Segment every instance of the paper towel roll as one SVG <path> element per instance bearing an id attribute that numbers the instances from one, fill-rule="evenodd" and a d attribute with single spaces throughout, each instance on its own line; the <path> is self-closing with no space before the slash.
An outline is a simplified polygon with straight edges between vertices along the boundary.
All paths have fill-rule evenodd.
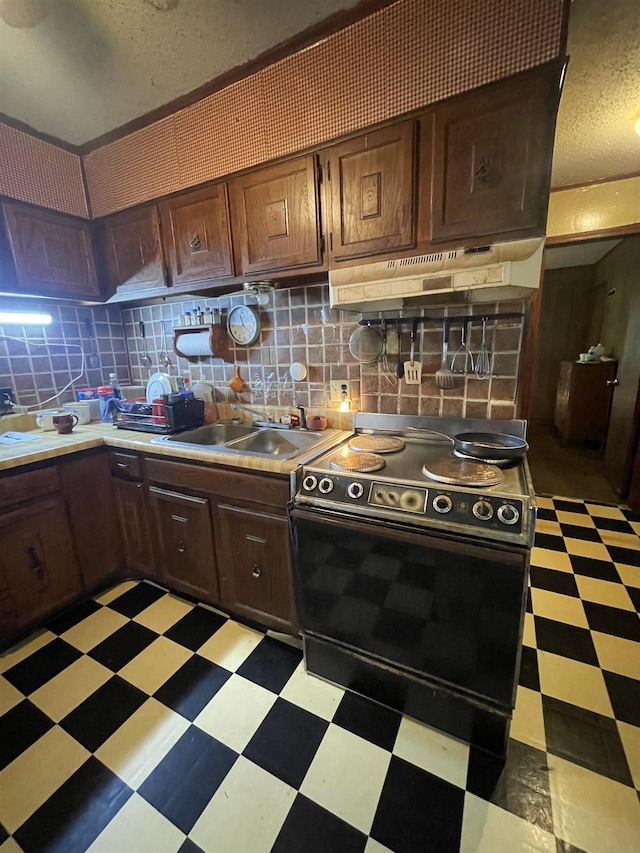
<path id="1" fill-rule="evenodd" d="M 201 332 L 185 333 L 179 335 L 176 341 L 175 347 L 178 353 L 185 356 L 212 356 L 214 353 L 211 347 L 211 337 L 210 332 L 206 331 Z"/>

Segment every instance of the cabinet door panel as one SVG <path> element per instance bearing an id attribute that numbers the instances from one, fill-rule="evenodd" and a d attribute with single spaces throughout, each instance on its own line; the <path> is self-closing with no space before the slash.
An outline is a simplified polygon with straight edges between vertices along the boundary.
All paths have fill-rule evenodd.
<path id="1" fill-rule="evenodd" d="M 243 274 L 282 269 L 319 265 L 321 261 L 315 159 L 312 154 L 297 159 L 255 171 L 239 178 L 232 184 L 232 201 L 239 239 Z"/>
<path id="2" fill-rule="evenodd" d="M 16 269 L 18 288 L 28 294 L 40 294 L 65 298 L 99 297 L 100 293 L 94 261 L 90 226 L 88 222 L 51 211 L 11 202 L 3 202 L 3 209 Z"/>
<path id="3" fill-rule="evenodd" d="M 145 490 L 143 484 L 114 478 L 112 482 L 113 486 L 120 529 L 124 542 L 125 563 L 129 569 L 146 574 L 155 575 L 155 570 L 147 512 Z"/>
<path id="4" fill-rule="evenodd" d="M 328 170 L 327 175 L 329 190 L 330 247 L 333 258 L 338 260 L 378 254 L 394 250 L 410 248 L 415 245 L 414 199 L 415 169 L 414 159 L 415 137 L 415 123 L 409 121 L 362 136 L 331 149 L 328 153 Z"/>
<path id="5" fill-rule="evenodd" d="M 102 237 L 110 286 L 114 288 L 127 286 L 137 289 L 165 286 L 165 273 L 160 238 L 159 218 L 156 207 L 150 206 L 145 208 L 116 214 L 102 222 Z"/>
<path id="6" fill-rule="evenodd" d="M 187 593 L 209 601 L 215 601 L 219 598 L 210 505 L 207 499 L 172 492 L 150 486 L 149 493 L 155 514 L 157 540 L 163 552 L 159 554 L 167 583 Z"/>
<path id="7" fill-rule="evenodd" d="M 288 523 L 286 518 L 234 506 L 221 504 L 217 508 L 217 514 L 219 538 L 216 543 L 220 570 L 220 587 L 222 604 L 234 611 L 283 631 L 295 633 L 296 629 L 291 570 Z"/>
<path id="8" fill-rule="evenodd" d="M 232 276 L 233 269 L 227 187 L 225 182 L 212 187 L 163 202 L 160 207 L 165 253 L 170 265 L 173 284 Z"/>

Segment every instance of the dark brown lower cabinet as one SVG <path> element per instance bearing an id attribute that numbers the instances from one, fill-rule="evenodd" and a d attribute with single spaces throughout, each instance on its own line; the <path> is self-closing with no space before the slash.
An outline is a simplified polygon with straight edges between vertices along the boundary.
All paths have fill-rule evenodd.
<path id="1" fill-rule="evenodd" d="M 127 569 L 153 576 L 155 574 L 154 557 L 150 546 L 151 542 L 147 515 L 146 490 L 144 483 L 113 478 L 113 486 L 117 511 L 124 548 L 124 559 Z"/>
<path id="2" fill-rule="evenodd" d="M 167 585 L 209 602 L 216 602 L 219 597 L 210 503 L 208 499 L 179 493 L 152 486 L 149 489 L 149 497 L 155 518 L 156 547 L 159 564 Z"/>
<path id="3" fill-rule="evenodd" d="M 286 517 L 221 503 L 216 506 L 216 549 L 218 557 L 221 603 L 232 611 L 281 631 L 289 633 L 297 633 L 297 623 L 293 598 L 288 522 Z"/>

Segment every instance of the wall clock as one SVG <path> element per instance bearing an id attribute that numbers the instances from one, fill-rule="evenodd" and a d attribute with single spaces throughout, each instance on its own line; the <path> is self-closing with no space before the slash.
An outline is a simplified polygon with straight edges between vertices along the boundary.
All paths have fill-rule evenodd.
<path id="1" fill-rule="evenodd" d="M 230 309 L 227 319 L 227 329 L 230 337 L 237 345 L 244 346 L 249 346 L 256 342 L 260 335 L 261 331 L 261 325 L 260 316 L 257 310 L 251 306 L 247 305 L 240 305 Z"/>

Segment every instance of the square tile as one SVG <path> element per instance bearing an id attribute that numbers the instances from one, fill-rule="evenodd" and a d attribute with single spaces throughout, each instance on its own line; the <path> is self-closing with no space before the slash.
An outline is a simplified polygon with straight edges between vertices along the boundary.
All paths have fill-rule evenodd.
<path id="1" fill-rule="evenodd" d="M 282 699 L 278 698 L 243 751 L 245 757 L 294 788 L 299 788 L 322 740 L 329 724 L 324 720 Z"/>
<path id="2" fill-rule="evenodd" d="M 631 586 L 627 587 L 625 585 L 625 590 L 631 601 L 634 608 L 636 612 L 640 613 L 640 590 Z"/>
<path id="3" fill-rule="evenodd" d="M 94 692 L 111 678 L 112 674 L 108 669 L 87 656 L 83 655 L 60 673 L 35 691 L 30 696 L 30 700 L 56 723 L 61 720 Z"/>
<path id="4" fill-rule="evenodd" d="M 90 751 L 94 752 L 109 737 L 146 701 L 147 697 L 142 691 L 115 675 L 64 718 L 60 722 L 61 727 Z"/>
<path id="5" fill-rule="evenodd" d="M 103 605 L 106 605 L 113 601 L 127 591 L 137 586 L 141 582 L 133 580 L 130 580 L 114 585 L 98 595 L 94 596 L 94 600 Z"/>
<path id="6" fill-rule="evenodd" d="M 546 508 L 539 505 L 537 512 L 537 520 L 557 521 L 557 515 L 554 509 L 550 508 Z"/>
<path id="7" fill-rule="evenodd" d="M 531 565 L 537 566 L 563 572 L 572 572 L 572 565 L 568 554 L 564 551 L 553 550 L 546 548 L 533 546 L 531 556 Z"/>
<path id="8" fill-rule="evenodd" d="M 298 794 L 291 808 L 272 849 L 272 853 L 290 853 L 294 850 L 303 850 L 307 853 L 362 853 L 367 843 L 367 836 L 338 817 L 302 795 Z"/>
<path id="9" fill-rule="evenodd" d="M 238 674 L 276 693 L 280 692 L 293 673 L 302 658 L 302 654 L 299 650 L 268 637 L 264 637 L 260 643 L 249 655 L 237 670 Z"/>
<path id="10" fill-rule="evenodd" d="M 608 634 L 592 631 L 592 637 L 600 665 L 604 670 L 623 675 L 636 680 L 640 680 L 640 644 Z"/>
<path id="11" fill-rule="evenodd" d="M 584 576 L 611 582 L 616 583 L 620 583 L 620 578 L 616 568 L 610 560 L 606 559 L 602 560 L 598 560 L 576 555 L 570 555 L 570 562 L 573 570 L 577 576 Z"/>
<path id="12" fill-rule="evenodd" d="M 621 580 L 627 587 L 640 588 L 640 568 L 622 563 L 616 563 L 615 568 Z"/>
<path id="13" fill-rule="evenodd" d="M 572 575 L 554 570 L 540 567 L 533 565 L 530 568 L 530 585 L 533 587 L 546 590 L 564 595 L 578 597 L 578 591 L 575 579 Z"/>
<path id="14" fill-rule="evenodd" d="M 132 622 L 142 625 L 159 634 L 163 634 L 191 610 L 194 605 L 168 592 L 134 617 Z"/>
<path id="15" fill-rule="evenodd" d="M 612 672 L 604 671 L 604 677 L 613 709 L 616 719 L 640 727 L 640 681 Z"/>
<path id="16" fill-rule="evenodd" d="M 22 660 L 4 672 L 5 679 L 24 694 L 28 695 L 57 675 L 80 657 L 80 652 L 60 638 L 56 638 Z"/>
<path id="17" fill-rule="evenodd" d="M 465 797 L 465 801 L 460 848 L 460 853 L 525 853 L 556 853 L 555 839 L 553 834 L 468 792 Z"/>
<path id="18" fill-rule="evenodd" d="M 154 585 L 142 582 L 137 584 L 113 600 L 109 602 L 108 607 L 117 612 L 129 618 L 133 618 L 160 598 L 166 594 L 166 590 L 161 589 Z"/>
<path id="19" fill-rule="evenodd" d="M 635 607 L 625 586 L 621 583 L 616 583 L 595 578 L 589 577 L 577 576 L 576 581 L 580 595 L 583 600 L 605 605 L 626 610 L 635 611 Z"/>
<path id="20" fill-rule="evenodd" d="M 291 808 L 296 794 L 293 789 L 246 759 L 240 756 L 202 813 L 189 835 L 190 839 L 209 853 L 227 853 L 231 851 L 250 851 L 254 853 L 269 853 Z"/>
<path id="21" fill-rule="evenodd" d="M 616 546 L 612 544 L 606 546 L 611 559 L 616 563 L 620 563 L 631 566 L 640 567 L 640 549 L 637 545 L 633 548 Z"/>
<path id="22" fill-rule="evenodd" d="M 227 617 L 196 605 L 191 611 L 184 616 L 164 633 L 166 637 L 193 651 L 197 650 L 219 630 L 227 621 Z"/>
<path id="23" fill-rule="evenodd" d="M 598 667 L 598 659 L 589 630 L 535 615 L 537 645 L 539 649 L 586 663 Z"/>
<path id="24" fill-rule="evenodd" d="M 598 520 L 603 519 L 621 520 L 624 521 L 625 517 L 621 509 L 615 506 L 597 504 L 588 502 L 585 502 L 585 507 L 590 515 L 594 518 L 596 524 L 598 524 Z"/>
<path id="25" fill-rule="evenodd" d="M 9 832 L 13 833 L 89 758 L 89 753 L 66 733 L 55 725 L 37 741 L 24 751 L 8 766 L 0 772 L 0 820 Z"/>
<path id="26" fill-rule="evenodd" d="M 510 729 L 510 737 L 542 750 L 546 749 L 546 744 L 542 703 L 542 697 L 540 693 L 519 685 L 517 689 L 515 706 Z"/>
<path id="27" fill-rule="evenodd" d="M 392 755 L 370 835 L 376 840 L 399 853 L 412 853 L 423 848 L 427 838 L 430 847 L 440 853 L 458 853 L 460 843 L 465 791 Z"/>
<path id="28" fill-rule="evenodd" d="M 597 529 L 593 526 L 588 526 L 571 524 L 560 524 L 562 535 L 566 538 L 571 538 L 589 542 L 602 543 L 602 540 Z M 594 523 L 590 520 L 591 525 Z"/>
<path id="29" fill-rule="evenodd" d="M 393 749 L 393 754 L 454 785 L 464 788 L 466 782 L 469 756 L 469 745 L 430 727 L 417 722 L 407 717 L 402 717 Z"/>
<path id="30" fill-rule="evenodd" d="M 524 645 L 535 648 L 537 644 L 536 642 L 535 627 L 535 618 L 531 612 L 525 612 L 524 616 L 523 641 Z"/>
<path id="31" fill-rule="evenodd" d="M 4 673 L 56 639 L 56 635 L 47 630 L 42 630 L 31 635 L 5 651 L 0 653 L 0 673 Z"/>
<path id="32" fill-rule="evenodd" d="M 330 724 L 300 788 L 301 793 L 361 831 L 368 834 L 371 828 L 391 757 L 389 753 L 337 726 Z"/>
<path id="33" fill-rule="evenodd" d="M 137 791 L 152 805 L 183 832 L 189 834 L 195 823 L 237 759 L 237 754 L 195 726 L 190 726 Z"/>
<path id="34" fill-rule="evenodd" d="M 527 646 L 523 646 L 521 656 L 519 679 L 518 683 L 523 686 L 533 691 L 540 691 L 539 671 L 537 653 L 536 649 Z"/>
<path id="35" fill-rule="evenodd" d="M 626 756 L 628 765 L 633 779 L 635 788 L 640 791 L 640 728 L 618 720 L 617 724 L 619 735 L 621 739 Z"/>
<path id="36" fill-rule="evenodd" d="M 394 745 L 402 717 L 399 713 L 351 692 L 347 691 L 333 717 L 333 722 L 382 748 L 391 751 Z"/>
<path id="37" fill-rule="evenodd" d="M 551 753 L 600 774 L 627 785 L 633 784 L 615 720 L 560 701 L 551 697 L 543 696 L 543 704 L 547 749 Z"/>
<path id="38" fill-rule="evenodd" d="M 23 694 L 1 676 L 0 677 L 0 717 L 24 700 Z"/>
<path id="39" fill-rule="evenodd" d="M 159 636 L 155 640 L 119 671 L 120 676 L 149 695 L 153 695 L 191 656 L 191 651 L 163 636 Z"/>
<path id="40" fill-rule="evenodd" d="M 601 853 L 637 853 L 640 810 L 637 793 L 632 789 L 557 756 L 549 754 L 549 762 L 551 791 L 556 835 L 581 849 Z"/>
<path id="41" fill-rule="evenodd" d="M 564 542 L 569 555 L 581 556 L 597 560 L 605 560 L 612 559 L 606 546 L 600 542 L 590 541 L 583 539 L 565 537 Z"/>
<path id="42" fill-rule="evenodd" d="M 631 525 L 621 515 L 621 519 L 605 517 L 595 517 L 594 520 L 597 529 L 603 531 L 608 531 L 612 533 L 618 533 L 634 537 L 636 542 L 638 542 L 636 532 Z M 609 543 L 609 541 L 603 537 L 604 544 L 617 544 L 614 538 Z M 623 544 L 624 540 L 619 543 Z"/>
<path id="43" fill-rule="evenodd" d="M 0 740 L 0 770 L 10 764 L 13 760 L 37 741 L 53 726 L 53 722 L 38 708 L 27 699 L 16 704 L 6 713 L 1 717 L 2 736 Z"/>
<path id="44" fill-rule="evenodd" d="M 635 612 L 630 612 L 613 607 L 584 600 L 583 604 L 586 616 L 591 630 L 609 634 L 636 642 L 640 642 L 640 620 Z"/>
<path id="45" fill-rule="evenodd" d="M 293 674 L 280 693 L 281 698 L 285 699 L 329 721 L 331 720 L 345 693 L 344 689 L 305 672 L 304 661 L 300 661 Z"/>
<path id="46" fill-rule="evenodd" d="M 135 838 L 135 853 L 177 853 L 185 840 L 186 836 L 135 792 L 90 846 L 87 853 L 111 853 L 130 850 Z"/>
<path id="47" fill-rule="evenodd" d="M 106 607 L 101 607 L 100 609 L 72 627 L 62 635 L 62 639 L 80 651 L 86 653 L 92 649 L 120 628 L 128 621 L 126 617 Z"/>
<path id="48" fill-rule="evenodd" d="M 541 549 L 562 552 L 566 552 L 567 550 L 562 535 L 552 535 L 536 532 L 534 542 L 536 549 Z"/>
<path id="49" fill-rule="evenodd" d="M 245 661 L 254 650 L 264 639 L 264 635 L 252 629 L 230 620 L 197 650 L 199 655 L 222 666 L 230 671 L 235 672 Z"/>
<path id="50" fill-rule="evenodd" d="M 276 700 L 276 694 L 234 673 L 217 692 L 211 700 L 194 720 L 196 725 L 215 738 L 233 749 L 240 754 L 252 738 Z"/>
<path id="51" fill-rule="evenodd" d="M 186 718 L 190 721 L 194 720 L 211 699 L 230 677 L 231 673 L 227 670 L 197 655 L 193 655 L 155 693 L 155 698 Z"/>
<path id="52" fill-rule="evenodd" d="M 553 505 L 557 513 L 563 512 L 570 513 L 576 513 L 584 515 L 588 515 L 588 512 L 583 501 L 575 501 L 559 498 L 553 498 Z"/>
<path id="53" fill-rule="evenodd" d="M 92 599 L 86 599 L 58 616 L 51 619 L 47 622 L 47 629 L 58 635 L 65 633 L 69 629 L 97 611 L 101 609 L 101 605 Z"/>
<path id="54" fill-rule="evenodd" d="M 131 790 L 94 757 L 90 756 L 84 764 L 66 781 L 56 791 L 15 833 L 15 838 L 26 853 L 45 850 L 49 853 L 68 853 L 72 850 L 85 850 L 94 841 L 131 795 Z M 74 819 L 70 821 L 70 815 L 74 815 Z"/>
<path id="55" fill-rule="evenodd" d="M 618 522 L 618 529 L 614 529 L 608 528 L 604 529 L 600 527 L 599 532 L 602 541 L 609 549 L 614 548 L 617 554 L 621 552 L 617 549 L 620 549 L 631 555 L 635 550 L 636 554 L 629 559 L 623 559 L 619 562 L 627 562 L 633 565 L 640 565 L 640 539 L 629 525 L 625 526 L 629 529 L 624 530 L 624 523 Z"/>
<path id="56" fill-rule="evenodd" d="M 122 779 L 134 790 L 138 788 L 177 742 L 189 727 L 188 721 L 153 698 L 148 698 L 140 707 L 131 714 L 95 752 L 96 757 L 106 766 Z"/>
<path id="57" fill-rule="evenodd" d="M 89 656 L 114 672 L 118 671 L 157 638 L 156 633 L 132 621 L 128 621 L 120 628 L 96 646 L 89 652 Z"/>
<path id="58" fill-rule="evenodd" d="M 589 513 L 576 512 L 556 511 L 558 521 L 562 527 L 577 528 L 582 528 L 585 530 L 595 531 L 595 522 Z M 573 535 L 563 530 L 562 536 Z M 576 538 L 582 538 L 579 534 Z"/>
<path id="59" fill-rule="evenodd" d="M 544 510 L 539 510 L 536 518 L 535 529 L 536 533 L 546 534 L 556 536 L 562 536 L 562 531 L 554 513 L 553 513 L 553 520 L 548 520 L 540 516 L 540 513 Z"/>
<path id="60" fill-rule="evenodd" d="M 541 589 L 531 588 L 531 597 L 535 617 L 540 616 L 559 622 L 563 622 L 583 628 L 589 628 L 582 601 L 578 598 L 567 596 Z"/>
<path id="61" fill-rule="evenodd" d="M 602 672 L 599 668 L 539 650 L 538 657 L 541 691 L 543 695 L 549 696 L 608 717 L 613 717 L 613 711 Z"/>

